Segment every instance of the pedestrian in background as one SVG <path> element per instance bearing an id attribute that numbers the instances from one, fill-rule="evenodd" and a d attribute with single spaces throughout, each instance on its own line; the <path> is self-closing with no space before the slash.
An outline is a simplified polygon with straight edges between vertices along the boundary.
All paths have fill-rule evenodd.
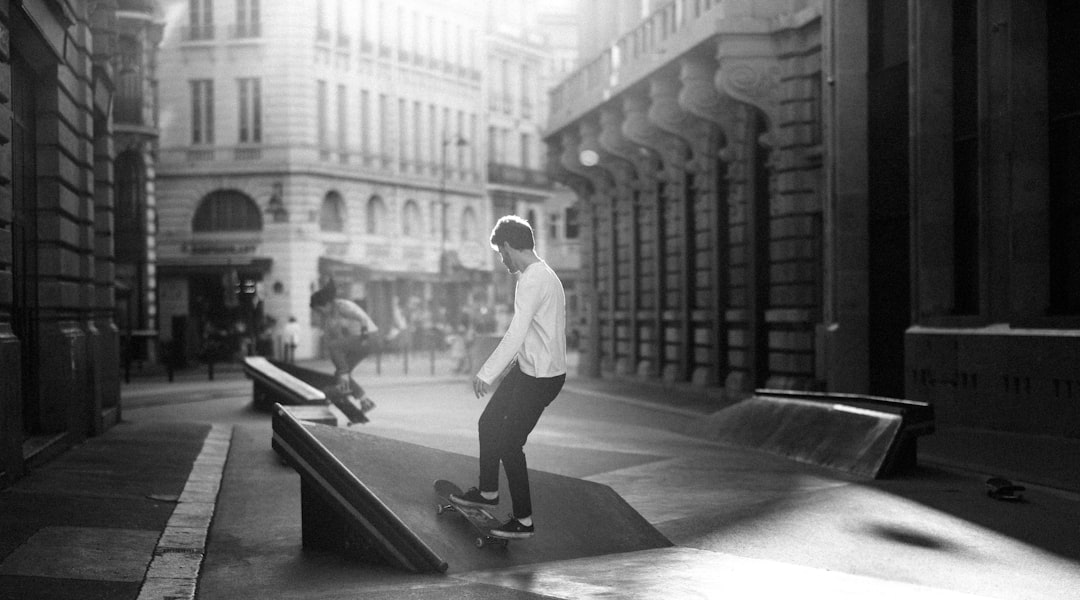
<path id="1" fill-rule="evenodd" d="M 354 302 L 346 299 L 336 298 L 336 288 L 332 279 L 329 284 L 311 296 L 310 305 L 322 318 L 323 339 L 335 369 L 334 373 L 338 390 L 346 393 L 352 390 L 367 411 L 374 406 L 351 376 L 353 370 L 361 360 L 371 353 L 378 328 L 368 314 Z"/>
<path id="2" fill-rule="evenodd" d="M 284 359 L 286 363 L 291 363 L 295 362 L 295 352 L 299 344 L 300 334 L 300 327 L 295 317 L 290 315 L 287 322 L 283 328 Z"/>

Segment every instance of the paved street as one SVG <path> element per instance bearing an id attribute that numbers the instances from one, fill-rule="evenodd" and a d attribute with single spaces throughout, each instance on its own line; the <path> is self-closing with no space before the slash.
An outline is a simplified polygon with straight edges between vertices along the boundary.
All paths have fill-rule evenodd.
<path id="1" fill-rule="evenodd" d="M 1080 587 L 1080 502 L 1075 494 L 1044 488 L 1029 489 L 1028 503 L 1012 504 L 987 499 L 979 475 L 928 467 L 898 479 L 870 482 L 748 450 L 734 448 L 682 434 L 698 413 L 633 400 L 572 381 L 540 421 L 527 446 L 530 467 L 610 485 L 676 545 L 675 549 L 451 576 L 417 576 L 342 561 L 339 557 L 300 552 L 299 481 L 271 452 L 269 416 L 250 409 L 250 383 L 237 373 L 223 373 L 212 383 L 189 377 L 171 383 L 136 381 L 125 387 L 126 421 L 189 421 L 236 425 L 199 582 L 198 598 L 345 598 L 376 591 L 393 598 L 486 597 L 600 597 L 611 591 L 618 597 L 689 597 L 712 589 L 718 597 L 771 597 L 804 584 L 802 597 L 955 597 L 958 593 L 1000 598 L 1072 598 Z M 362 381 L 378 405 L 363 432 L 473 456 L 477 451 L 475 425 L 484 401 L 473 398 L 466 378 L 386 375 Z M 544 521 L 558 515 L 536 515 L 541 536 Z"/>

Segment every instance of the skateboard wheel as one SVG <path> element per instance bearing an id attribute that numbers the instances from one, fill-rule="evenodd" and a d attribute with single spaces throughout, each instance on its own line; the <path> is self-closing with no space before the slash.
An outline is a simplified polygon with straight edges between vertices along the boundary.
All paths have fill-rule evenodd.
<path id="1" fill-rule="evenodd" d="M 436 514 L 438 515 L 442 515 L 445 511 L 445 507 L 442 505 L 436 505 Z"/>
<path id="2" fill-rule="evenodd" d="M 477 537 L 475 540 L 475 544 L 477 548 L 483 548 L 485 544 L 485 540 L 481 537 Z"/>

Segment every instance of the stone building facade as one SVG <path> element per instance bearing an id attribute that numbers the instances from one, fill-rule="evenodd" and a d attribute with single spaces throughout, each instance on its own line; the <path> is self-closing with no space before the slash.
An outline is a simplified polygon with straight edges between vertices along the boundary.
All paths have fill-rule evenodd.
<path id="1" fill-rule="evenodd" d="M 209 326 L 221 330 L 238 321 L 249 327 L 263 327 L 256 318 L 274 318 L 273 337 L 292 316 L 303 330 L 296 358 L 316 356 L 319 331 L 309 309 L 309 294 L 333 278 L 342 297 L 364 300 L 375 321 L 389 330 L 397 303 L 418 322 L 443 308 L 464 306 L 472 293 L 489 289 L 492 257 L 485 235 L 492 218 L 484 190 L 483 60 L 484 11 L 474 3 L 321 0 L 313 3 L 271 0 L 235 4 L 189 0 L 164 0 L 167 21 L 161 55 L 162 134 L 157 186 L 159 319 L 162 333 L 195 356 Z"/>
<path id="2" fill-rule="evenodd" d="M 574 189 L 582 203 L 584 283 L 590 300 L 584 369 L 591 375 L 645 378 L 714 386 L 734 398 L 760 387 L 831 390 L 931 400 L 942 423 L 1080 436 L 1077 377 L 1080 222 L 1075 181 L 1077 64 L 1065 39 L 1078 26 L 1077 10 L 1053 2 L 1012 0 L 949 3 L 821 0 L 735 2 L 667 1 L 607 42 L 551 92 L 552 120 L 546 134 L 554 175 Z M 626 1 L 627 11 L 641 10 L 641 3 Z"/>
<path id="3" fill-rule="evenodd" d="M 0 1 L 0 486 L 22 475 L 29 467 L 112 425 L 120 418 L 119 337 L 114 319 L 113 190 L 113 115 L 115 95 L 117 24 L 122 3 L 103 1 L 91 3 L 62 0 Z"/>
<path id="4" fill-rule="evenodd" d="M 815 352 L 822 309 L 822 246 L 821 31 L 820 11 L 811 7 L 788 13 L 789 3 L 682 2 L 666 3 L 583 65 L 552 92 L 552 118 L 548 139 L 558 177 L 573 188 L 584 201 L 582 256 L 590 329 L 582 365 L 587 373 L 642 377 L 726 387 L 734 393 L 765 386 L 815 387 L 820 374 Z"/>

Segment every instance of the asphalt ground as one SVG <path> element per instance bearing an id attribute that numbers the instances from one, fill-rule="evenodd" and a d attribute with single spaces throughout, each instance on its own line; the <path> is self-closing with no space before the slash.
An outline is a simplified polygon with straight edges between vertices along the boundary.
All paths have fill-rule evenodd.
<path id="1" fill-rule="evenodd" d="M 928 440 L 951 433 L 940 430 L 923 443 L 919 470 L 890 480 L 870 481 L 683 434 L 711 399 L 672 401 L 670 390 L 651 398 L 645 385 L 628 391 L 593 381 L 573 380 L 544 416 L 526 448 L 531 468 L 609 485 L 674 544 L 673 548 L 440 575 L 411 575 L 386 567 L 359 564 L 333 554 L 304 551 L 300 545 L 299 479 L 271 451 L 269 415 L 250 409 L 250 383 L 235 372 L 220 370 L 214 383 L 192 375 L 172 382 L 136 378 L 124 388 L 124 422 L 53 461 L 0 494 L 0 598 L 355 598 L 532 598 L 829 597 L 912 597 L 1075 598 L 1080 585 L 1080 500 L 1072 487 L 1031 485 L 1022 504 L 994 501 L 983 495 L 982 475 L 1006 470 L 1021 482 L 1054 481 L 1054 473 L 1069 475 L 1072 446 L 1068 440 L 1017 439 L 1003 461 L 1001 439 L 974 431 L 934 444 Z M 384 374 L 362 382 L 379 405 L 362 432 L 460 454 L 476 455 L 475 425 L 484 401 L 473 399 L 466 378 Z M 209 509 L 203 539 L 198 536 L 199 513 Z M 213 490 L 212 502 L 184 493 Z M 540 536 L 551 515 L 536 515 Z M 189 533 L 184 543 L 174 542 L 176 533 Z M 216 464 L 219 486 L 209 485 Z"/>

